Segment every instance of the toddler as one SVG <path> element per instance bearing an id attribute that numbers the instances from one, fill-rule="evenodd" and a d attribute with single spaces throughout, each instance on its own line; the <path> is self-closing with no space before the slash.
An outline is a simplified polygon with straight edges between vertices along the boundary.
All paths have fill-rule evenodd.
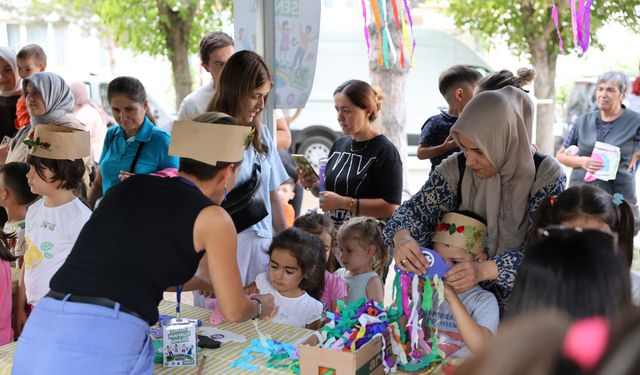
<path id="1" fill-rule="evenodd" d="M 383 223 L 375 218 L 367 217 L 356 217 L 343 224 L 338 233 L 338 242 L 340 249 L 339 260 L 343 267 L 337 270 L 335 274 L 341 277 L 347 286 L 347 303 L 351 303 L 363 298 L 367 300 L 383 301 L 384 293 L 384 286 L 381 278 L 386 270 L 388 255 L 388 250 L 383 241 L 382 235 Z"/>

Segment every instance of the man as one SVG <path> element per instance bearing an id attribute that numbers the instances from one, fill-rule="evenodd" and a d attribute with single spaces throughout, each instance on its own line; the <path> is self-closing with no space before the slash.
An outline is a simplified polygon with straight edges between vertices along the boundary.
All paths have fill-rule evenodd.
<path id="1" fill-rule="evenodd" d="M 201 87 L 184 98 L 179 109 L 178 120 L 189 120 L 199 114 L 204 112 L 207 105 L 215 93 L 215 85 L 219 78 L 223 68 L 230 56 L 235 52 L 234 42 L 230 35 L 223 32 L 217 31 L 208 33 L 201 40 L 199 47 L 199 52 L 201 61 L 201 65 L 207 72 L 211 74 L 212 81 Z"/>

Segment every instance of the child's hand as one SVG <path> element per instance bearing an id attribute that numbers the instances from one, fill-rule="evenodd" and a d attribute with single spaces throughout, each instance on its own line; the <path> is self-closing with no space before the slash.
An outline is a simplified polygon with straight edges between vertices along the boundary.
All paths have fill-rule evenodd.
<path id="1" fill-rule="evenodd" d="M 258 294 L 260 293 L 258 288 L 257 287 L 255 282 L 254 282 L 250 284 L 244 289 L 246 295 L 251 295 Z"/>
<path id="2" fill-rule="evenodd" d="M 455 291 L 451 285 L 449 284 L 447 280 L 446 280 L 443 282 L 444 286 L 444 298 L 447 302 L 448 301 L 455 295 L 457 295 Z"/>
<path id="3" fill-rule="evenodd" d="M 120 170 L 119 177 L 120 181 L 123 181 L 128 178 L 134 175 L 136 175 L 135 174 L 128 172 Z"/>

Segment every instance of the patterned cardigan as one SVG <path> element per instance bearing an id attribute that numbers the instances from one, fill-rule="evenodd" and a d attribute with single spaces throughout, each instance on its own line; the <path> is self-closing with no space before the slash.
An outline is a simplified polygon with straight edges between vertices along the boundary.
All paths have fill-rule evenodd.
<path id="1" fill-rule="evenodd" d="M 430 245 L 431 238 L 439 218 L 445 213 L 458 209 L 457 189 L 459 177 L 459 172 L 457 168 L 457 153 L 445 160 L 432 174 L 420 190 L 398 208 L 387 223 L 384 232 L 385 241 L 389 246 L 393 246 L 393 237 L 398 230 L 407 229 L 420 246 L 426 247 Z M 553 195 L 557 195 L 565 189 L 566 181 L 566 176 L 562 168 L 554 158 L 547 156 L 541 163 L 536 172 L 536 177 L 529 198 L 529 226 L 532 222 L 533 215 L 543 198 Z M 504 306 L 513 287 L 517 270 L 523 258 L 525 239 L 519 249 L 500 249 L 499 255 L 490 258 L 496 263 L 498 270 L 498 277 L 494 280 L 482 282 L 481 286 L 495 294 L 501 306 Z M 456 166 L 452 167 L 455 162 Z"/>

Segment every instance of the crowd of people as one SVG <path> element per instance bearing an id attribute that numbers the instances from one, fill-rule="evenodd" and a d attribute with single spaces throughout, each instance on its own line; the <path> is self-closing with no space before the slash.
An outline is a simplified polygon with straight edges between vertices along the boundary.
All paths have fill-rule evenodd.
<path id="1" fill-rule="evenodd" d="M 453 358 L 471 358 L 460 369 L 461 373 L 523 374 L 545 369 L 546 373 L 579 374 L 610 367 L 623 343 L 637 336 L 635 305 L 640 305 L 640 277 L 631 270 L 637 221 L 634 168 L 640 158 L 640 116 L 623 105 L 629 81 L 621 72 L 604 73 L 597 82 L 597 110 L 580 116 L 555 158 L 539 152 L 531 140 L 535 107 L 525 87 L 535 78 L 534 70 L 500 71 L 483 77 L 474 69 L 458 64 L 441 73 L 438 88 L 450 107 L 425 121 L 417 157 L 431 159 L 431 170 L 419 192 L 402 203 L 402 160 L 396 148 L 375 123 L 384 104 L 383 94 L 364 81 L 348 80 L 333 91 L 335 110 L 343 135 L 332 145 L 322 180 L 312 171 L 293 168 L 286 151 L 291 141 L 286 120 L 280 113 L 275 135 L 261 117 L 275 80 L 261 56 L 248 50 L 235 52 L 233 39 L 220 31 L 206 34 L 199 45 L 202 66 L 211 76 L 211 81 L 184 99 L 171 134 L 154 126 L 143 84 L 134 77 L 117 77 L 108 84 L 107 97 L 115 125 L 98 104 L 91 102 L 82 83 L 70 83 L 46 69 L 46 53 L 37 45 L 27 45 L 17 53 L 0 47 L 0 135 L 8 138 L 0 148 L 0 205 L 5 213 L 0 241 L 0 344 L 18 340 L 13 370 L 15 374 L 64 373 L 96 368 L 105 373 L 152 374 L 154 351 L 146 330 L 158 321 L 158 306 L 166 290 L 194 291 L 196 306 L 217 308 L 225 320 L 237 322 L 255 318 L 316 330 L 341 301 L 382 300 L 391 262 L 401 270 L 425 276 L 430 265 L 421 248 L 434 249 L 451 268 L 444 277 L 444 288 L 433 293 L 433 308 L 421 323 L 426 334 L 435 334 L 442 352 Z M 585 180 L 585 172 L 595 173 L 605 165 L 591 155 L 597 140 L 620 148 L 621 161 L 614 181 Z M 581 329 L 610 336 L 595 355 L 588 340 L 574 339 Z M 302 187 L 319 199 L 319 210 L 302 213 L 293 200 L 302 198 Z M 11 266 L 21 270 L 17 295 L 11 292 Z M 562 164 L 573 168 L 568 188 Z M 529 331 L 532 338 L 527 345 L 516 346 Z M 530 354 L 518 358 L 517 347 Z M 583 352 L 593 356 L 587 367 Z"/>

